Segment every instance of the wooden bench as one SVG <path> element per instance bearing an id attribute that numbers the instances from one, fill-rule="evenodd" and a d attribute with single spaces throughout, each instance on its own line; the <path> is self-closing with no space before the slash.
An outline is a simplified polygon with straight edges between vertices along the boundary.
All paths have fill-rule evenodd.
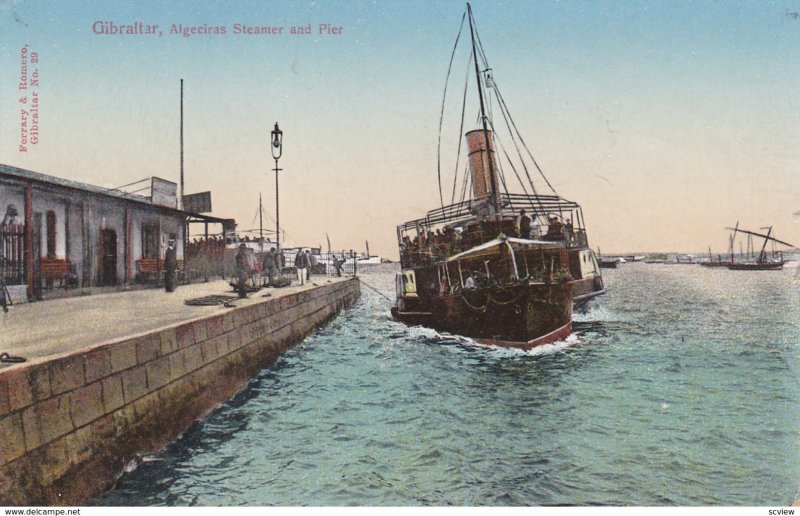
<path id="1" fill-rule="evenodd" d="M 42 258 L 40 261 L 40 274 L 47 282 L 48 288 L 53 288 L 53 279 L 59 279 L 61 287 L 68 288 L 70 280 L 75 276 L 72 270 L 72 264 L 68 259 L 54 258 Z"/>
<path id="2" fill-rule="evenodd" d="M 157 258 L 143 258 L 135 261 L 137 278 L 144 282 L 153 281 L 160 284 L 162 280 L 162 276 L 165 271 L 164 266 L 164 260 Z M 177 260 L 177 269 L 176 273 L 178 281 L 184 281 L 184 260 Z"/>

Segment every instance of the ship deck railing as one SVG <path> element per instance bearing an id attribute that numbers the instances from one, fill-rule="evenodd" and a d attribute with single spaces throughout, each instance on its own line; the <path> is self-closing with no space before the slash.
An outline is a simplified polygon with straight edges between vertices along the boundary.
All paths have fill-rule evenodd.
<path id="1" fill-rule="evenodd" d="M 571 219 L 575 227 L 583 228 L 583 220 L 581 207 L 576 203 L 554 195 L 502 194 L 499 199 L 500 215 L 502 219 L 518 217 L 520 210 L 525 210 L 527 215 L 534 219 L 548 220 L 552 216 L 557 216 L 563 220 Z M 421 228 L 429 229 L 441 225 L 456 225 L 461 222 L 465 223 L 475 218 L 477 209 L 487 204 L 488 200 L 470 200 L 445 206 L 429 211 L 425 217 L 412 220 L 398 226 L 398 232 Z"/>
<path id="2" fill-rule="evenodd" d="M 409 268 L 426 266 L 446 261 L 450 258 L 470 249 L 484 244 L 498 237 L 497 234 L 476 231 L 476 234 L 466 233 L 455 239 L 434 236 L 433 239 L 427 239 L 422 243 L 409 240 L 400 244 L 400 259 L 402 268 Z M 559 243 L 563 247 L 567 249 L 584 248 L 588 246 L 585 230 L 581 229 L 569 233 L 565 231 L 560 234 L 547 233 L 530 235 L 532 238 Z M 510 231 L 504 236 L 521 237 L 516 232 Z"/>

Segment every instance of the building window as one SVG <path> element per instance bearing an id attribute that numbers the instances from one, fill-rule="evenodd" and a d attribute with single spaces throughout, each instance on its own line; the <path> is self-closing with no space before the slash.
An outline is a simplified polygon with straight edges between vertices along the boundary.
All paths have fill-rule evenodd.
<path id="1" fill-rule="evenodd" d="M 48 210 L 46 214 L 46 255 L 48 259 L 54 259 L 56 256 L 56 214 L 54 210 Z"/>
<path id="2" fill-rule="evenodd" d="M 159 248 L 158 229 L 156 225 L 148 224 L 142 225 L 142 258 L 150 259 L 159 258 Z"/>

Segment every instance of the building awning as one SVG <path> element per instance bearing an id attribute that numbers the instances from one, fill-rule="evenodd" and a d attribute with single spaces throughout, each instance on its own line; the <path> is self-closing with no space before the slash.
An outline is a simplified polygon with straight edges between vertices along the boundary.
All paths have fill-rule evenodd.
<path id="1" fill-rule="evenodd" d="M 187 223 L 214 223 L 227 224 L 236 219 L 227 219 L 210 216 L 201 214 L 187 213 Z"/>

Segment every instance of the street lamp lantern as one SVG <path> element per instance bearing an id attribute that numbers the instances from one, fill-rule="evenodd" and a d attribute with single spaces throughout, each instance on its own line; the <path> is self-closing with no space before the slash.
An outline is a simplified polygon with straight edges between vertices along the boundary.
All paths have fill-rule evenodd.
<path id="1" fill-rule="evenodd" d="M 271 134 L 271 149 L 272 155 L 275 161 L 275 165 L 276 199 L 276 251 L 280 254 L 280 234 L 279 201 L 279 184 L 278 179 L 280 170 L 278 165 L 278 161 L 282 154 L 283 133 L 279 128 L 277 121 Z"/>
<path id="2" fill-rule="evenodd" d="M 281 157 L 282 151 L 282 144 L 283 132 L 279 128 L 277 121 L 272 132 L 271 131 L 272 143 L 272 152 L 273 158 L 277 160 Z"/>

